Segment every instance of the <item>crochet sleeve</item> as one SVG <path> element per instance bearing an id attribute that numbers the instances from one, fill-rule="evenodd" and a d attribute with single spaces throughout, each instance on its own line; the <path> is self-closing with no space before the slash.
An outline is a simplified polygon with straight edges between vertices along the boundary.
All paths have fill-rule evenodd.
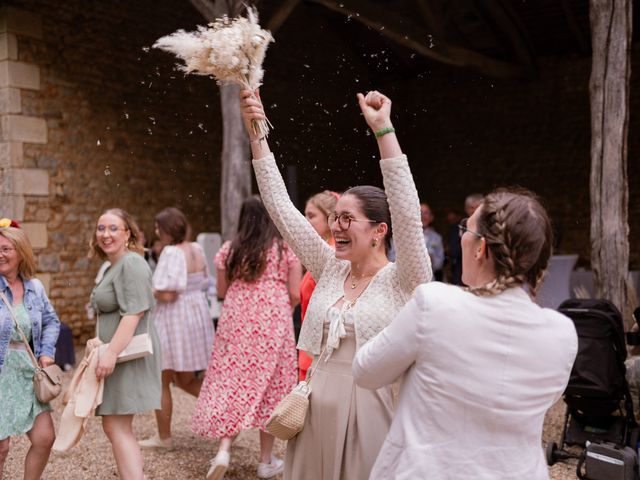
<path id="1" fill-rule="evenodd" d="M 311 274 L 315 280 L 319 278 L 327 262 L 334 254 L 332 249 L 317 233 L 310 224 L 291 202 L 279 170 L 272 154 L 260 159 L 254 159 L 253 164 L 258 186 L 262 200 L 272 220 L 282 236 L 305 267 Z"/>
<path id="2" fill-rule="evenodd" d="M 428 282 L 432 279 L 432 267 L 425 243 L 421 224 L 419 200 L 417 192 L 406 156 L 382 159 L 380 163 L 392 221 L 392 228 L 396 257 L 396 265 L 402 290 L 410 295 L 418 285 Z"/>

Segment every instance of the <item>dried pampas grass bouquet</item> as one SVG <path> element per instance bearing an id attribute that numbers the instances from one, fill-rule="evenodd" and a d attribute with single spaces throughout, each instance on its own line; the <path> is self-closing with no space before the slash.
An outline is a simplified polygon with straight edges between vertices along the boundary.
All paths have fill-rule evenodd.
<path id="1" fill-rule="evenodd" d="M 195 32 L 177 31 L 156 41 L 153 47 L 173 53 L 185 63 L 178 68 L 187 73 L 202 75 L 213 75 L 218 84 L 236 84 L 253 91 L 261 85 L 264 73 L 262 66 L 268 44 L 274 40 L 271 33 L 259 27 L 257 10 L 247 7 L 247 17 L 230 18 L 226 15 L 205 27 L 200 25 Z M 267 137 L 270 128 L 274 128 L 268 120 L 254 122 L 253 128 L 260 137 Z"/>

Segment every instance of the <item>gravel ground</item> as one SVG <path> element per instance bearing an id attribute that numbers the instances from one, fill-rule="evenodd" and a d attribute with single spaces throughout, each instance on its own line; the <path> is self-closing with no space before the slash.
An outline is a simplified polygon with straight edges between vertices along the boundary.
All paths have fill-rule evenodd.
<path id="1" fill-rule="evenodd" d="M 189 419 L 195 405 L 194 398 L 177 389 L 173 389 L 174 407 L 173 430 L 175 449 L 169 452 L 143 451 L 146 475 L 149 479 L 180 480 L 203 479 L 208 469 L 208 461 L 216 452 L 218 442 L 197 437 L 189 428 Z M 53 453 L 43 476 L 43 480 L 88 480 L 117 479 L 117 473 L 110 446 L 101 428 L 101 422 L 97 417 L 90 417 L 86 432 L 80 443 L 65 456 Z M 226 480 L 257 479 L 255 472 L 258 460 L 258 430 L 252 430 L 241 433 L 234 446 L 230 468 L 225 476 Z M 29 443 L 25 435 L 13 440 L 8 459 L 5 465 L 5 480 L 22 479 L 22 464 Z M 548 413 L 543 434 L 543 441 L 559 441 L 564 412 L 564 404 L 560 401 Z M 138 438 L 146 438 L 155 432 L 155 418 L 152 413 L 135 416 L 134 429 Z M 551 468 L 551 480 L 575 479 L 575 460 L 559 463 Z M 62 407 L 58 398 L 54 403 L 54 420 L 57 426 Z M 284 442 L 277 440 L 275 450 L 281 457 L 284 452 Z M 65 374 L 67 382 L 71 375 Z"/>

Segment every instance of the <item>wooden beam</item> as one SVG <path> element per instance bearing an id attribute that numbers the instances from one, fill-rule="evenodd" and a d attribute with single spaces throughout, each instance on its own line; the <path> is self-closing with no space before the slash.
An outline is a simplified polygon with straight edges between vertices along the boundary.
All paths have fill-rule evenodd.
<path id="1" fill-rule="evenodd" d="M 483 0 L 478 7 L 484 11 L 479 14 L 487 27 L 492 29 L 493 26 L 489 24 L 494 22 L 497 32 L 504 35 L 497 35 L 498 40 L 501 36 L 506 39 L 510 50 L 515 56 L 518 64 L 529 70 L 531 74 L 535 74 L 537 70 L 536 63 L 531 43 L 528 39 L 524 26 L 519 20 L 515 11 L 508 4 L 509 0 L 505 2 L 502 0 Z M 489 19 L 485 18 L 488 14 Z"/>
<path id="2" fill-rule="evenodd" d="M 625 319 L 632 319 L 631 290 L 628 278 L 629 246 L 627 157 L 631 60 L 630 52 L 632 39 L 632 0 L 590 0 L 590 12 L 592 47 L 592 69 L 590 81 L 591 125 L 591 164 L 590 187 L 591 217 L 591 265 L 594 273 L 597 298 L 603 298 L 611 301 L 619 308 Z"/>
<path id="3" fill-rule="evenodd" d="M 217 18 L 221 17 L 223 14 L 227 13 L 226 2 L 217 2 L 210 0 L 189 0 L 193 6 L 204 18 L 207 22 L 211 22 Z"/>
<path id="4" fill-rule="evenodd" d="M 301 2 L 301 0 L 285 0 L 276 12 L 272 16 L 269 20 L 267 24 L 266 29 L 270 31 L 273 34 L 282 26 L 289 17 L 294 10 Z"/>
<path id="5" fill-rule="evenodd" d="M 444 32 L 442 19 L 434 9 L 431 3 L 426 0 L 416 0 L 421 14 L 427 27 L 431 32 L 435 39 L 444 41 Z"/>
<path id="6" fill-rule="evenodd" d="M 221 232 L 223 240 L 229 240 L 235 235 L 242 203 L 251 193 L 252 187 L 250 161 L 250 148 L 248 138 L 242 121 L 239 94 L 239 88 L 235 85 L 220 85 L 219 90 L 221 111 L 222 115 L 222 151 L 220 156 L 221 168 L 220 180 L 211 187 L 220 192 L 220 220 Z M 237 0 L 189 0 L 192 4 L 203 16 L 209 23 L 225 14 L 231 17 L 237 16 L 246 5 L 251 5 L 255 2 Z"/>
<path id="7" fill-rule="evenodd" d="M 520 77 L 527 76 L 528 72 L 524 67 L 488 57 L 477 52 L 460 47 L 455 47 L 444 44 L 442 40 L 438 41 L 434 38 L 434 44 L 429 44 L 425 41 L 419 41 L 415 39 L 420 37 L 420 33 L 410 32 L 411 26 L 403 19 L 394 13 L 378 6 L 372 7 L 365 2 L 358 5 L 358 9 L 347 7 L 342 1 L 328 0 L 310 0 L 314 3 L 320 4 L 329 9 L 343 14 L 369 27 L 398 44 L 410 49 L 427 58 L 450 65 L 473 68 L 491 76 L 500 77 Z"/>

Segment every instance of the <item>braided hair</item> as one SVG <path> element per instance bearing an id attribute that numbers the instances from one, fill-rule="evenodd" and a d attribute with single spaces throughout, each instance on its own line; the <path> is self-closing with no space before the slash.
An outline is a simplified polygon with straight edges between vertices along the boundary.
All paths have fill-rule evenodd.
<path id="1" fill-rule="evenodd" d="M 486 285 L 469 288 L 469 291 L 477 295 L 485 296 L 494 295 L 512 287 L 528 284 L 531 295 L 535 296 L 544 276 L 552 251 L 552 234 L 551 223 L 546 211 L 535 194 L 525 189 L 499 189 L 486 196 L 481 206 L 477 224 L 477 231 L 485 238 L 486 246 L 491 253 L 497 275 L 496 279 Z"/>

